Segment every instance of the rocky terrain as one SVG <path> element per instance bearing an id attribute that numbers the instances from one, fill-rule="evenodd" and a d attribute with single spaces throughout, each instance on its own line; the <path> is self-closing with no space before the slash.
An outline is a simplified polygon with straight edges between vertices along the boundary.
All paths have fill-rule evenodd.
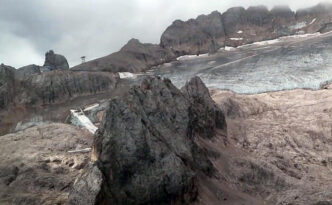
<path id="1" fill-rule="evenodd" d="M 80 151 L 76 152 L 74 151 L 90 148 L 93 140 L 92 135 L 88 132 L 66 124 L 56 123 L 46 123 L 12 134 L 5 135 L 0 137 L 0 142 L 1 152 L 0 157 L 1 161 L 0 168 L 0 204 L 6 205 L 21 204 L 47 204 L 51 205 L 58 204 L 64 204 L 67 200 L 70 188 L 76 178 L 82 171 L 89 161 L 89 153 Z"/>
<path id="2" fill-rule="evenodd" d="M 46 53 L 44 66 L 28 65 L 18 69 L 0 64 L 0 204 L 63 204 L 82 205 L 111 204 L 158 204 L 301 205 L 332 205 L 332 148 L 331 113 L 332 109 L 331 62 L 331 5 L 320 4 L 314 7 L 293 12 L 287 7 L 276 7 L 270 10 L 262 6 L 245 9 L 241 7 L 231 8 L 222 14 L 216 11 L 187 21 L 176 20 L 163 34 L 159 45 L 142 43 L 135 39 L 130 40 L 119 52 L 70 68 L 65 57 L 51 50 Z"/>
<path id="3" fill-rule="evenodd" d="M 155 66 L 172 61 L 177 57 L 184 55 L 195 55 L 207 53 L 216 53 L 220 48 L 229 47 L 235 47 L 261 41 L 275 39 L 284 36 L 330 31 L 329 23 L 332 21 L 332 4 L 319 4 L 317 6 L 296 11 L 292 11 L 289 7 L 283 6 L 278 6 L 270 10 L 263 6 L 251 7 L 247 9 L 240 7 L 231 8 L 221 14 L 217 10 L 208 15 L 201 15 L 194 19 L 189 19 L 188 21 L 176 20 L 163 32 L 159 45 L 149 44 L 143 44 L 135 39 L 130 40 L 121 50 L 110 55 L 87 62 L 73 67 L 73 70 L 120 72 L 140 72 L 145 71 Z"/>
<path id="4" fill-rule="evenodd" d="M 154 66 L 162 64 L 170 61 L 175 60 L 176 56 L 171 52 L 156 45 L 152 44 L 143 44 L 136 39 L 131 39 L 121 50 L 117 52 L 104 57 L 81 64 L 76 66 L 72 68 L 72 70 L 79 71 L 96 71 L 119 72 L 135 72 L 133 73 L 144 71 Z"/>
<path id="5" fill-rule="evenodd" d="M 46 120 L 58 121 L 63 122 L 68 114 L 69 108 L 66 106 L 84 106 L 91 99 L 99 98 L 106 99 L 109 92 L 116 89 L 119 76 L 111 73 L 95 72 L 74 72 L 70 70 L 65 70 L 61 66 L 61 62 L 65 62 L 60 60 L 60 67 L 55 66 L 56 69 L 46 69 L 42 67 L 34 65 L 30 65 L 16 70 L 17 69 L 4 65 L 0 65 L 0 118 L 0 134 L 5 134 L 13 130 L 17 123 L 21 121 L 29 121 L 29 119 L 40 118 Z M 45 62 L 47 64 L 50 55 L 48 52 Z M 62 59 L 59 54 L 54 57 Z M 49 108 L 49 112 L 44 112 Z M 107 96 L 102 97 L 102 94 Z M 80 101 L 77 100 L 79 97 Z"/>

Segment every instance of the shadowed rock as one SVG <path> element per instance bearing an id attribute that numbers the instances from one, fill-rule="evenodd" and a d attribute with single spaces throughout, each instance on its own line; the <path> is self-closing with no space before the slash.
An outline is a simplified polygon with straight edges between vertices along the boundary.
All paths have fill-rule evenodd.
<path id="1" fill-rule="evenodd" d="M 196 174 L 201 172 L 210 176 L 213 172 L 213 166 L 204 153 L 193 140 L 203 134 L 213 138 L 215 131 L 205 132 L 211 128 L 205 123 L 196 123 L 203 121 L 192 107 L 202 103 L 201 107 L 214 105 L 209 104 L 212 100 L 205 92 L 206 88 L 199 79 L 195 79 L 187 86 L 185 95 L 167 79 L 163 80 L 157 77 L 148 77 L 138 86 L 133 87 L 125 96 L 111 100 L 103 123 L 95 137 L 95 151 L 97 155 L 99 167 L 104 175 L 106 180 L 100 193 L 103 197 L 99 203 L 114 204 L 152 204 L 185 203 L 191 202 L 197 197 Z M 203 95 L 209 98 L 202 102 L 196 99 L 204 99 Z M 217 127 L 226 128 L 225 124 Z M 194 92 L 195 87 L 201 90 Z M 195 129 L 198 124 L 200 129 Z M 214 111 L 221 112 L 219 109 Z"/>
<path id="2" fill-rule="evenodd" d="M 1 64 L 0 67 L 0 109 L 3 109 L 11 103 L 15 96 L 14 97 L 15 89 L 15 68 Z"/>
<path id="3" fill-rule="evenodd" d="M 45 61 L 43 67 L 43 69 L 54 70 L 67 70 L 69 69 L 69 65 L 66 59 L 63 55 L 55 54 L 53 50 L 49 50 L 45 55 Z"/>

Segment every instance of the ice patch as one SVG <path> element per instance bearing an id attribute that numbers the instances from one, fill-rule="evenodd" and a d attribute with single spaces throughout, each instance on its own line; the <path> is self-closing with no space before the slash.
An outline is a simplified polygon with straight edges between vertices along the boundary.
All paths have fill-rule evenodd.
<path id="1" fill-rule="evenodd" d="M 208 57 L 208 54 L 202 54 L 198 55 L 189 55 L 181 56 L 177 58 L 178 61 L 183 60 L 187 60 L 201 58 Z"/>
<path id="2" fill-rule="evenodd" d="M 314 18 L 310 23 L 309 25 L 313 24 L 316 20 L 316 18 Z"/>
<path id="3" fill-rule="evenodd" d="M 72 110 L 74 109 L 70 110 L 70 111 L 72 115 L 72 124 L 84 127 L 85 128 L 90 132 L 93 134 L 97 131 L 98 128 L 97 128 L 83 112 L 84 111 Z"/>
<path id="4" fill-rule="evenodd" d="M 241 30 L 240 30 L 236 33 L 241 34 L 244 32 Z"/>
<path id="5" fill-rule="evenodd" d="M 118 73 L 120 78 L 122 79 L 129 78 L 136 78 L 136 75 L 132 73 L 128 72 L 120 72 Z"/>
<path id="6" fill-rule="evenodd" d="M 88 111 L 92 110 L 98 107 L 100 105 L 97 103 L 92 105 L 91 105 L 85 108 L 84 110 L 85 112 Z"/>
<path id="7" fill-rule="evenodd" d="M 225 46 L 224 50 L 227 51 L 233 51 L 237 48 Z"/>
<path id="8" fill-rule="evenodd" d="M 230 40 L 235 41 L 242 41 L 244 39 L 242 38 L 230 38 Z"/>

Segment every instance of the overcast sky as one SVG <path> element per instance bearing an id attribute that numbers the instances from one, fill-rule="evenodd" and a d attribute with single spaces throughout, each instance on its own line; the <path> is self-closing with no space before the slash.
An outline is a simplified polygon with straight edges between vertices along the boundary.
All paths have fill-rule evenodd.
<path id="1" fill-rule="evenodd" d="M 293 9 L 303 8 L 318 4 L 320 0 L 213 0 L 0 0 L 0 62 L 17 68 L 25 65 L 32 64 L 43 65 L 44 55 L 47 50 L 52 49 L 56 52 L 66 56 L 71 67 L 78 64 L 81 56 L 85 55 L 89 60 L 109 54 L 118 50 L 131 38 L 136 38 L 145 43 L 159 43 L 162 32 L 176 19 L 186 20 L 195 17 L 200 14 L 208 14 L 215 10 L 222 12 L 233 6 L 240 6 L 247 7 L 253 5 L 265 5 L 270 8 L 278 2 L 278 4 L 288 5 Z"/>

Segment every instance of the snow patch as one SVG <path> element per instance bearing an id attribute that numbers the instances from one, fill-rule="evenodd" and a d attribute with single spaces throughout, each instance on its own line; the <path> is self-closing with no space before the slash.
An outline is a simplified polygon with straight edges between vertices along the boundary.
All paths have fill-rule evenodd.
<path id="1" fill-rule="evenodd" d="M 93 134 L 97 131 L 98 128 L 93 124 L 87 116 L 86 117 L 83 111 L 73 110 L 74 109 L 70 110 L 72 117 L 72 124 L 84 127 L 85 128 L 90 132 Z"/>
<path id="2" fill-rule="evenodd" d="M 201 54 L 199 55 L 187 55 L 181 56 L 177 58 L 178 61 L 185 60 L 195 59 L 208 57 L 208 54 Z"/>
<path id="3" fill-rule="evenodd" d="M 96 108 L 100 105 L 97 103 L 92 105 L 91 105 L 85 108 L 84 111 L 84 112 L 92 110 L 95 108 Z"/>
<path id="4" fill-rule="evenodd" d="M 236 48 L 227 46 L 225 46 L 224 50 L 227 51 L 232 51 L 236 50 Z"/>
<path id="5" fill-rule="evenodd" d="M 310 23 L 309 25 L 313 24 L 316 20 L 316 18 L 314 18 Z"/>
<path id="6" fill-rule="evenodd" d="M 136 75 L 132 73 L 128 72 L 120 72 L 118 73 L 120 78 L 122 79 L 129 78 L 136 78 Z"/>
<path id="7" fill-rule="evenodd" d="M 242 41 L 244 39 L 242 38 L 230 38 L 230 40 L 237 41 Z"/>
<path id="8" fill-rule="evenodd" d="M 240 30 L 236 33 L 241 34 L 244 32 L 241 30 Z"/>

